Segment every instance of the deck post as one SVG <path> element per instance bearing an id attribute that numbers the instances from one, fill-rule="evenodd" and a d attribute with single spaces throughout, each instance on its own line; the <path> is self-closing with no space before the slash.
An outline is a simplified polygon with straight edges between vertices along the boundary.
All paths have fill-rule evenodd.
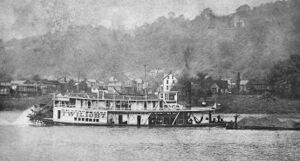
<path id="1" fill-rule="evenodd" d="M 129 103 L 130 103 L 128 99 L 128 101 L 127 104 L 128 102 L 127 106 L 127 110 L 129 110 Z M 130 108 L 130 110 L 131 110 L 131 109 Z"/>
<path id="2" fill-rule="evenodd" d="M 213 122 L 212 121 L 212 115 L 210 110 L 209 112 L 209 123 Z"/>
<path id="3" fill-rule="evenodd" d="M 187 113 L 183 113 L 183 124 L 185 125 L 186 124 L 185 119 L 185 114 Z"/>

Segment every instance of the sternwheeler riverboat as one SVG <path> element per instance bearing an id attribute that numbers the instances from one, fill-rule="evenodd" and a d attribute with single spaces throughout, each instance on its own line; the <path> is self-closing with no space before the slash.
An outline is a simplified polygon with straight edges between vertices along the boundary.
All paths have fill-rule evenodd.
<path id="1" fill-rule="evenodd" d="M 200 107 L 186 107 L 177 103 L 177 92 L 168 92 L 163 95 L 168 97 L 140 96 L 134 96 L 110 94 L 103 93 L 102 96 L 97 96 L 85 94 L 69 94 L 65 95 L 59 94 L 54 95 L 53 102 L 53 123 L 57 125 L 91 125 L 114 126 L 159 126 L 168 127 L 203 126 L 220 126 L 225 127 L 225 123 L 219 118 L 212 118 L 212 113 L 216 110 L 216 106 Z"/>

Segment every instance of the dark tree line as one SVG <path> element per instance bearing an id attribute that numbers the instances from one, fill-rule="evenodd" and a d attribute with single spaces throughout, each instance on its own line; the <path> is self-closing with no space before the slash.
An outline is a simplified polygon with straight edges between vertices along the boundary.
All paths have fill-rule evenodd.
<path id="1" fill-rule="evenodd" d="M 207 98 L 212 96 L 212 91 L 211 93 L 210 87 L 212 84 L 214 80 L 207 74 L 205 73 L 198 72 L 195 77 L 187 77 L 184 75 L 181 76 L 176 84 L 173 88 L 173 89 L 178 91 L 179 93 L 179 101 L 189 104 L 188 102 L 190 102 L 192 106 L 197 105 L 199 105 L 200 101 L 198 100 L 203 99 L 204 102 Z M 187 85 L 187 83 L 188 82 L 191 84 Z"/>
<path id="2" fill-rule="evenodd" d="M 300 87 L 300 55 L 291 55 L 289 59 L 276 63 L 270 72 L 270 76 L 269 78 L 270 82 L 273 87 L 275 93 L 282 96 L 285 96 L 293 98 L 298 97 L 300 96 L 300 91 L 299 93 Z"/>

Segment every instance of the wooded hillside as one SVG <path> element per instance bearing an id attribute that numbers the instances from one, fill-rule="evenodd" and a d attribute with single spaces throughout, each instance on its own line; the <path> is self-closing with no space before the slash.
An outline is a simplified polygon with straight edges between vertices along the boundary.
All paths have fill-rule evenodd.
<path id="1" fill-rule="evenodd" d="M 184 66 L 184 51 L 187 47 L 192 48 L 191 70 L 193 75 L 199 72 L 208 73 L 212 76 L 220 77 L 234 77 L 239 71 L 244 79 L 265 77 L 273 65 L 280 60 L 288 59 L 290 54 L 299 54 L 299 28 L 300 24 L 299 13 L 299 0 L 291 0 L 265 4 L 254 8 L 244 5 L 238 8 L 234 14 L 223 16 L 215 15 L 211 9 L 204 9 L 198 16 L 191 20 L 186 19 L 182 16 L 176 16 L 172 14 L 168 17 L 161 17 L 151 24 L 146 24 L 131 31 L 125 31 L 113 30 L 102 27 L 82 26 L 73 26 L 64 31 L 59 31 L 41 36 L 28 38 L 20 40 L 15 39 L 7 42 L 1 42 L 1 79 L 10 76 L 16 78 L 25 78 L 38 74 L 42 77 L 51 76 L 57 76 L 63 73 L 77 77 L 78 73 L 86 77 L 100 79 L 123 73 L 133 73 L 137 76 L 143 77 L 143 65 L 148 64 L 148 70 L 160 68 L 166 71 L 181 71 Z"/>

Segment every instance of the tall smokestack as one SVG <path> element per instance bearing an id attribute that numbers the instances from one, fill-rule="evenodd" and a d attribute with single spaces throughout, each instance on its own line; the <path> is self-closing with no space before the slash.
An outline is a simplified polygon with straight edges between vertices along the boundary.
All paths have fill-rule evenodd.
<path id="1" fill-rule="evenodd" d="M 192 104 L 191 97 L 191 71 L 190 62 L 192 58 L 192 50 L 194 50 L 190 47 L 187 47 L 185 51 L 184 52 L 184 59 L 185 65 L 184 74 L 183 74 L 185 82 L 184 81 L 185 97 L 186 107 L 189 108 L 191 107 L 191 102 Z"/>
<path id="2" fill-rule="evenodd" d="M 189 108 L 191 107 L 191 102 L 192 104 L 191 99 L 191 82 L 192 81 L 188 80 L 185 82 L 186 96 L 186 107 Z"/>
<path id="3" fill-rule="evenodd" d="M 240 73 L 238 71 L 237 76 L 236 85 L 237 89 L 237 93 L 239 93 L 240 89 L 240 81 L 241 81 L 240 77 Z"/>

